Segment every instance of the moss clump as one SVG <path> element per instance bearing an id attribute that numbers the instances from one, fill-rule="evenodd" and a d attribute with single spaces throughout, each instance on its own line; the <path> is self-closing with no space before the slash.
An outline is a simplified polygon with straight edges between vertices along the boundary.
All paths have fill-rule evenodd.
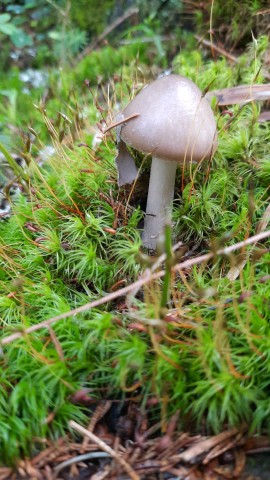
<path id="1" fill-rule="evenodd" d="M 12 217 L 0 222 L 0 304 L 1 338 L 63 313 L 66 318 L 3 346 L 0 361 L 1 389 L 0 416 L 0 459 L 3 464 L 15 463 L 19 457 L 31 455 L 42 447 L 38 439 L 46 437 L 57 438 L 66 433 L 70 418 L 86 424 L 89 411 L 72 401 L 72 396 L 82 388 L 89 388 L 94 399 L 123 397 L 135 387 L 139 405 L 143 407 L 149 397 L 155 397 L 156 403 L 153 416 L 168 415 L 180 408 L 182 428 L 197 429 L 206 421 L 206 429 L 217 431 L 228 425 L 236 426 L 246 421 L 254 431 L 270 431 L 268 400 L 270 360 L 269 352 L 269 241 L 240 252 L 242 256 L 221 256 L 208 263 L 177 271 L 170 283 L 170 297 L 166 311 L 161 311 L 162 281 L 152 281 L 133 298 L 129 297 L 129 309 L 122 296 L 101 306 L 68 315 L 69 310 L 83 305 L 135 280 L 154 261 L 142 251 L 138 226 L 142 216 L 139 205 L 129 205 L 133 200 L 127 189 L 118 190 L 114 162 L 115 146 L 109 137 L 94 151 L 91 146 L 92 136 L 82 128 L 99 118 L 93 105 L 82 115 L 83 107 L 91 102 L 89 91 L 78 101 L 75 94 L 57 111 L 55 102 L 47 110 L 42 106 L 36 110 L 43 131 L 50 135 L 56 153 L 42 167 L 37 165 L 26 144 L 24 151 L 31 179 L 29 194 L 21 194 L 14 203 Z M 189 249 L 201 253 L 246 238 L 255 232 L 268 204 L 269 171 L 267 160 L 270 131 L 269 124 L 258 124 L 259 107 L 255 104 L 232 108 L 230 117 L 215 109 L 220 133 L 219 148 L 211 165 L 179 172 L 174 213 L 174 240 L 182 240 Z M 261 58 L 247 55 L 239 61 L 242 68 L 233 69 L 223 60 L 205 63 L 197 51 L 175 58 L 174 70 L 196 80 L 203 89 L 214 79 L 223 88 L 251 78 L 251 65 L 255 72 Z M 110 119 L 115 104 L 128 98 L 131 91 L 130 70 L 126 66 L 112 88 L 114 99 L 109 101 L 105 113 L 104 89 L 93 93 L 96 100 L 103 102 L 102 114 Z M 238 279 L 232 282 L 225 276 L 232 264 L 238 264 L 245 256 L 246 264 Z M 41 138 L 38 134 L 31 151 L 39 156 Z M 69 140 L 63 143 L 63 129 Z M 182 249 L 176 260 L 181 261 Z M 63 88 L 65 99 L 69 91 Z"/>

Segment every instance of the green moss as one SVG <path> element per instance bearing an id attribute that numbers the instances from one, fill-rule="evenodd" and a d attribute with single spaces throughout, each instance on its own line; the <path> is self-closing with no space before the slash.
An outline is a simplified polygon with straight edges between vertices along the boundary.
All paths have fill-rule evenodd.
<path id="1" fill-rule="evenodd" d="M 30 456 L 43 447 L 32 440 L 38 438 L 58 438 L 66 433 L 70 419 L 87 424 L 89 412 L 72 402 L 72 394 L 83 388 L 90 388 L 94 397 L 124 397 L 126 389 L 136 386 L 142 407 L 150 396 L 156 398 L 158 404 L 153 413 L 157 417 L 167 404 L 167 415 L 181 409 L 182 428 L 204 424 L 209 431 L 221 431 L 226 424 L 236 426 L 247 420 L 253 431 L 270 431 L 267 401 L 269 390 L 269 281 L 270 255 L 260 250 L 269 247 L 269 241 L 257 246 L 248 258 L 239 279 L 231 283 L 225 275 L 238 257 L 221 256 L 208 264 L 200 264 L 175 275 L 170 286 L 171 295 L 167 310 L 174 316 L 162 321 L 159 316 L 163 281 L 152 283 L 131 300 L 133 307 L 123 311 L 122 298 L 52 324 L 52 330 L 44 328 L 4 346 L 0 361 L 1 388 L 0 403 L 0 462 L 13 465 L 22 456 Z M 122 74 L 112 88 L 113 101 L 106 106 L 110 120 L 115 103 L 126 101 L 130 93 L 135 52 L 107 47 L 83 61 L 73 72 L 64 71 L 57 88 L 55 75 L 52 81 L 52 96 L 46 107 L 34 110 L 41 134 L 31 152 L 38 155 L 41 148 L 39 142 L 49 129 L 56 153 L 41 167 L 30 161 L 31 186 L 30 195 L 20 194 L 13 205 L 11 218 L 0 222 L 0 309 L 1 337 L 20 330 L 85 304 L 137 279 L 153 261 L 142 252 L 139 228 L 142 212 L 126 190 L 117 188 L 114 161 L 115 146 L 111 140 L 101 144 L 96 152 L 91 149 L 92 133 L 79 128 L 78 140 L 61 143 L 58 139 L 63 128 L 69 133 L 70 125 L 78 127 L 80 116 L 84 111 L 83 128 L 100 120 L 90 95 L 77 86 L 85 77 L 95 84 L 97 75 L 106 75 L 114 69 Z M 190 251 L 200 254 L 214 247 L 230 244 L 254 234 L 268 204 L 269 168 L 267 163 L 270 132 L 269 124 L 258 124 L 259 105 L 247 105 L 243 108 L 231 107 L 231 117 L 216 110 L 219 132 L 219 147 L 211 165 L 178 172 L 174 214 L 173 240 L 182 240 Z M 233 69 L 223 58 L 211 63 L 197 52 L 181 52 L 174 61 L 174 70 L 196 80 L 202 89 L 231 86 L 251 79 L 260 66 L 261 57 L 247 53 Z M 65 122 L 58 112 L 67 113 L 70 121 Z M 126 54 L 128 59 L 123 70 L 121 64 Z M 149 73 L 143 64 L 147 79 Z M 82 142 L 90 146 L 77 146 Z"/>
<path id="2" fill-rule="evenodd" d="M 71 21 L 75 23 L 81 30 L 86 30 L 92 39 L 103 31 L 107 23 L 111 16 L 112 12 L 112 8 L 115 4 L 114 0 L 106 0 L 98 3 L 96 2 L 89 2 L 89 0 L 79 0 L 71 2 L 70 15 Z"/>

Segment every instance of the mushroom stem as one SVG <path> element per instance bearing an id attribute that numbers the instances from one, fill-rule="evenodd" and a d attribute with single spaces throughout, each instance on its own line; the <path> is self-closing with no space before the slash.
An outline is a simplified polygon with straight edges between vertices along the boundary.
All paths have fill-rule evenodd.
<path id="1" fill-rule="evenodd" d="M 150 249 L 155 249 L 156 247 L 158 237 L 164 226 L 166 213 L 171 207 L 174 196 L 174 191 L 177 162 L 173 161 L 158 159 L 160 158 L 153 157 L 152 162 L 149 185 L 146 211 L 144 229 L 142 236 L 142 241 L 144 246 Z"/>

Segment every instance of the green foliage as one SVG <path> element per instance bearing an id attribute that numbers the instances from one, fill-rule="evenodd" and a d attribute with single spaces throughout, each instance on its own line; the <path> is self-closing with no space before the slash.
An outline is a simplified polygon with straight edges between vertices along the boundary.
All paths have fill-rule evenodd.
<path id="1" fill-rule="evenodd" d="M 2 347 L 0 362 L 0 462 L 13 465 L 22 456 L 30 456 L 42 447 L 36 438 L 58 438 L 66 433 L 70 418 L 86 424 L 90 413 L 83 407 L 72 402 L 72 395 L 83 388 L 89 388 L 96 398 L 120 398 L 135 387 L 143 407 L 149 395 L 157 399 L 156 416 L 167 407 L 167 416 L 180 409 L 183 426 L 206 424 L 208 431 L 220 431 L 226 424 L 235 426 L 247 421 L 253 431 L 270 431 L 268 400 L 270 363 L 269 346 L 269 251 L 262 257 L 259 248 L 252 251 L 238 280 L 230 282 L 225 274 L 238 257 L 223 256 L 211 262 L 172 275 L 167 260 L 165 281 L 153 282 L 128 299 L 129 309 L 124 303 L 124 297 L 64 319 Z M 139 83 L 149 76 L 149 52 L 144 45 L 135 43 L 118 49 L 108 46 L 92 53 L 71 70 L 65 66 L 61 72 L 51 72 L 48 80 L 50 89 L 46 105 L 40 103 L 42 88 L 23 93 L 23 85 L 16 70 L 0 81 L 4 106 L 0 110 L 0 122 L 5 123 L 5 115 L 18 126 L 30 126 L 33 137 L 30 149 L 24 138 L 23 153 L 27 164 L 22 171 L 13 163 L 5 146 L 1 148 L 23 190 L 12 203 L 12 217 L 0 221 L 0 310 L 1 338 L 83 305 L 138 279 L 144 273 L 142 264 L 153 265 L 153 260 L 141 250 L 140 229 L 143 214 L 136 200 L 141 194 L 117 188 L 113 138 L 102 142 L 96 151 L 92 150 L 93 127 L 103 114 L 111 123 L 117 103 L 123 103 L 132 95 L 133 77 Z M 178 173 L 172 232 L 167 233 L 166 250 L 173 264 L 180 254 L 171 255 L 170 235 L 202 253 L 207 249 L 234 243 L 253 234 L 268 204 L 270 171 L 268 149 L 270 133 L 269 124 L 258 124 L 259 106 L 230 107 L 231 117 L 215 109 L 219 132 L 219 147 L 211 165 L 191 166 Z M 198 51 L 182 52 L 173 61 L 173 70 L 195 80 L 203 90 L 262 80 L 260 69 L 266 41 L 263 37 L 233 68 L 224 60 L 206 61 Z M 45 139 L 53 144 L 55 153 L 42 166 L 38 163 Z M 77 52 L 83 39 L 78 31 L 72 48 Z M 87 77 L 93 93 L 81 86 Z M 100 107 L 97 114 L 91 93 Z M 269 248 L 269 241 L 259 246 Z M 110 77 L 115 73 L 115 84 Z"/>
<path id="2" fill-rule="evenodd" d="M 259 12 L 267 11 L 269 5 L 268 0 L 242 0 L 236 3 L 232 0 L 228 0 L 224 2 L 221 0 L 215 0 L 215 2 L 209 3 L 204 11 L 195 8 L 196 13 L 197 25 L 204 32 L 209 33 L 209 27 L 213 30 L 215 39 L 219 38 L 226 48 L 240 48 L 247 45 L 252 40 L 253 36 L 267 35 L 268 21 L 267 16 L 260 15 Z M 210 11 L 212 16 L 210 26 Z"/>
<path id="3" fill-rule="evenodd" d="M 48 19 L 48 3 L 43 0 L 38 0 L 34 2 L 31 0 L 24 0 L 18 4 L 13 2 L 13 0 L 3 0 L 1 3 L 3 13 L 0 17 L 0 28 L 1 44 L 5 44 L 5 48 L 1 51 L 0 60 L 0 65 L 2 66 L 9 67 L 10 61 L 10 53 L 13 51 L 23 51 L 32 46 L 38 41 L 39 32 L 34 32 L 33 28 L 35 27 L 35 17 L 41 14 L 41 18 L 43 19 L 41 31 L 44 27 Z M 7 38 L 11 42 L 6 42 Z"/>
<path id="4" fill-rule="evenodd" d="M 115 4 L 114 0 L 106 0 L 102 2 L 89 2 L 89 0 L 78 0 L 71 2 L 70 16 L 72 21 L 77 25 L 79 29 L 87 31 L 91 38 L 99 34 L 103 31 L 108 20 L 111 20 L 112 14 L 112 10 Z"/>
<path id="5" fill-rule="evenodd" d="M 32 40 L 31 36 L 26 34 L 22 29 L 17 27 L 11 20 L 11 15 L 7 13 L 5 13 L 0 15 L 0 33 L 1 33 L 8 36 L 16 47 L 21 48 L 32 45 Z"/>
<path id="6" fill-rule="evenodd" d="M 50 31 L 48 36 L 53 42 L 53 57 L 61 59 L 62 64 L 66 63 L 70 64 L 75 56 L 86 46 L 87 42 L 87 37 L 86 32 L 78 29 L 79 28 L 75 28 L 67 31 Z"/>
<path id="7" fill-rule="evenodd" d="M 134 209 L 131 218 L 132 227 L 119 228 L 116 235 L 110 233 L 115 219 L 115 212 L 106 200 L 91 199 L 89 193 L 92 189 L 99 193 L 102 189 L 105 199 L 109 194 L 110 185 L 104 182 L 110 174 L 94 163 L 92 175 L 81 173 L 80 168 L 89 168 L 89 159 L 86 152 L 82 155 L 79 169 L 70 156 L 69 163 L 59 163 L 58 157 L 44 168 L 41 176 L 36 177 L 35 184 L 40 193 L 39 201 L 21 196 L 15 206 L 12 218 L 0 225 L 0 246 L 4 254 L 1 258 L 0 290 L 4 293 L 0 298 L 0 316 L 2 325 L 9 329 L 15 326 L 19 329 L 79 306 L 109 290 L 111 286 L 125 275 L 133 275 L 138 271 L 134 258 L 140 247 L 140 239 L 135 229 L 139 216 Z M 105 371 L 109 383 L 115 383 L 114 370 L 109 363 L 114 361 L 116 351 L 121 350 L 119 381 L 124 382 L 129 370 L 125 363 L 124 351 L 131 352 L 134 344 L 134 362 L 140 350 L 147 348 L 146 344 L 123 331 L 122 342 L 109 314 L 92 311 L 53 327 L 61 346 L 62 356 L 55 347 L 54 338 L 49 331 L 34 335 L 29 340 L 20 342 L 5 351 L 1 365 L 1 376 L 4 393 L 1 397 L 0 420 L 5 426 L 0 433 L 1 462 L 9 463 L 22 455 L 29 455 L 33 450 L 32 438 L 48 436 L 56 438 L 63 434 L 69 418 L 85 422 L 83 409 L 69 401 L 70 396 L 85 384 L 94 387 L 103 386 Z M 122 267 L 125 257 L 129 262 L 124 271 Z M 53 423 L 47 422 L 49 414 L 53 414 Z M 89 383 L 91 371 L 94 379 Z M 130 366 L 134 363 L 131 355 Z M 130 257 L 132 249 L 135 253 Z"/>
<path id="8" fill-rule="evenodd" d="M 0 36 L 3 40 L 7 37 L 11 42 L 1 51 L 0 64 L 7 69 L 10 65 L 10 56 L 26 58 L 26 65 L 39 68 L 44 66 L 53 65 L 57 67 L 74 65 L 74 59 L 83 49 L 86 45 L 95 42 L 97 35 L 103 32 L 107 25 L 124 13 L 126 9 L 125 2 L 119 2 L 116 6 L 114 0 L 108 0 L 98 3 L 88 0 L 70 1 L 66 0 L 56 1 L 38 0 L 34 2 L 30 0 L 22 0 L 19 4 L 9 0 L 4 0 L 3 10 L 5 13 L 0 14 Z M 116 30 L 111 37 L 114 44 Z M 29 47 L 33 47 L 33 52 L 29 51 Z M 138 45 L 142 42 L 138 39 Z"/>
<path id="9" fill-rule="evenodd" d="M 269 141 L 269 125 L 261 124 L 257 121 L 260 111 L 260 105 L 248 104 L 244 106 L 234 106 L 230 107 L 231 118 L 226 115 L 218 114 L 219 146 L 211 165 L 193 166 L 180 171 L 178 183 L 178 191 L 184 188 L 179 199 L 175 203 L 174 219 L 176 223 L 176 236 L 180 234 L 186 240 L 200 240 L 209 237 L 221 237 L 226 232 L 234 232 L 235 239 L 243 239 L 245 232 L 250 232 L 251 225 L 249 213 L 251 195 L 255 204 L 252 214 L 252 224 L 255 225 L 261 214 L 268 196 L 268 156 L 267 145 Z M 238 83 L 247 84 L 264 81 L 254 72 L 260 72 L 264 53 L 268 43 L 264 37 L 258 41 L 257 46 L 251 46 L 249 54 L 244 56 L 240 60 L 241 67 L 237 68 L 228 66 L 224 58 L 204 64 L 201 54 L 197 51 L 188 54 L 184 52 L 177 56 L 174 61 L 174 69 L 176 73 L 182 74 L 191 78 L 204 90 L 229 87 Z"/>
<path id="10" fill-rule="evenodd" d="M 91 84 L 96 84 L 98 79 L 107 79 L 118 70 L 122 69 L 125 64 L 131 66 L 135 64 L 137 58 L 143 62 L 147 60 L 146 51 L 146 44 L 141 43 L 139 39 L 137 43 L 115 49 L 115 48 L 108 46 L 99 51 L 94 51 L 80 62 L 73 73 L 73 81 L 79 84 L 83 84 L 84 80 L 86 79 L 90 80 Z"/>
<path id="11" fill-rule="evenodd" d="M 46 64 L 58 63 L 59 59 L 62 64 L 72 61 L 73 56 L 77 54 L 94 36 L 105 28 L 106 22 L 110 16 L 110 8 L 114 2 L 110 1 L 102 2 L 98 5 L 88 1 L 72 2 L 62 0 L 59 2 L 50 2 L 46 0 L 39 0 L 35 2 L 28 0 L 23 0 L 20 4 L 15 3 L 11 0 L 4 0 L 3 5 L 5 13 L 0 15 L 0 34 L 2 38 L 7 37 L 13 42 L 9 47 L 10 51 L 14 50 L 24 52 L 27 56 L 27 48 L 33 46 L 35 50 L 35 58 L 31 60 L 32 66 L 40 66 Z M 6 56 L 7 52 L 3 52 L 1 56 L 3 63 L 8 60 Z M 86 11 L 90 13 L 86 15 Z"/>
<path id="12" fill-rule="evenodd" d="M 178 0 L 168 0 L 164 2 L 164 0 L 150 0 L 146 2 L 143 0 L 137 0 L 137 4 L 139 8 L 139 13 L 142 23 L 146 18 L 147 23 L 155 27 L 155 31 L 163 32 L 168 33 L 176 25 L 182 25 L 182 20 L 181 15 L 183 11 L 183 2 Z"/>

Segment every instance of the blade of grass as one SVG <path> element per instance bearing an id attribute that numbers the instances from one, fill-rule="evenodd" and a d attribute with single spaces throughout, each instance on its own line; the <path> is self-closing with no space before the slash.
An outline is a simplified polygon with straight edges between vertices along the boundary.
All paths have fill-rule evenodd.
<path id="1" fill-rule="evenodd" d="M 167 216 L 165 223 L 164 229 L 165 243 L 164 241 L 166 259 L 165 262 L 165 272 L 160 306 L 161 316 L 162 316 L 166 308 L 169 296 L 170 285 L 171 275 L 171 271 L 173 258 L 172 247 L 172 237 L 171 226 L 170 215 Z"/>
<path id="2" fill-rule="evenodd" d="M 17 163 L 14 159 L 9 153 L 1 142 L 0 143 L 0 151 L 5 157 L 10 167 L 13 171 L 15 175 L 22 178 L 25 182 L 29 183 L 30 179 L 29 177 L 24 171 Z"/>

